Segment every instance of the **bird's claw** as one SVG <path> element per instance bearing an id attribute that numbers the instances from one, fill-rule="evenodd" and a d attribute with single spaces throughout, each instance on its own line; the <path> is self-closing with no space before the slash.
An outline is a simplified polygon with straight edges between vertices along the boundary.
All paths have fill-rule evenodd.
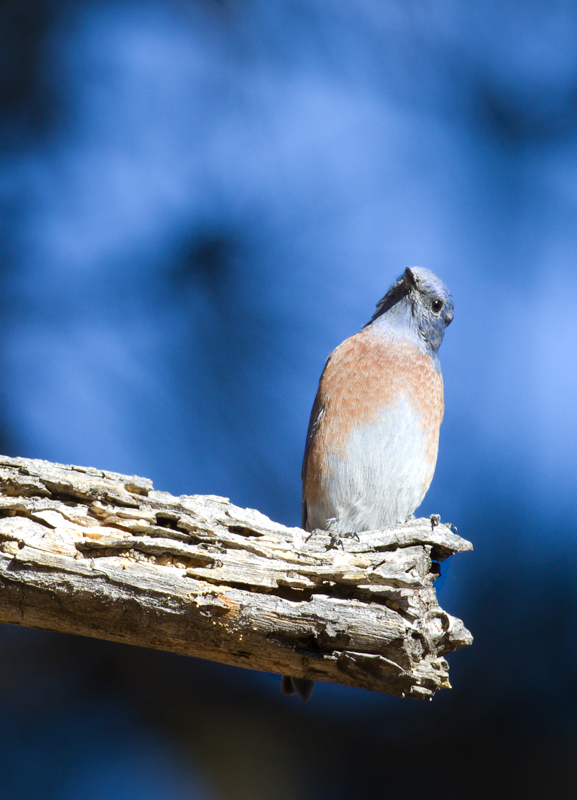
<path id="1" fill-rule="evenodd" d="M 323 529 L 315 528 L 305 537 L 304 542 L 308 543 L 312 536 L 319 533 L 322 534 L 328 534 L 330 539 L 329 549 L 340 547 L 344 550 L 343 539 L 349 538 L 353 538 L 360 542 L 359 533 L 355 531 L 339 532 L 333 528 Z"/>
<path id="2" fill-rule="evenodd" d="M 344 552 L 344 548 L 343 539 L 349 538 L 353 538 L 360 542 L 359 534 L 355 531 L 351 531 L 342 533 L 335 531 L 329 531 L 330 541 L 330 546 L 331 548 L 340 546 Z"/>
<path id="3" fill-rule="evenodd" d="M 431 525 L 433 530 L 440 524 L 441 520 L 441 516 L 438 514 L 431 514 L 430 517 Z M 444 523 L 445 527 L 451 529 L 457 536 L 458 532 L 457 527 L 452 523 Z"/>

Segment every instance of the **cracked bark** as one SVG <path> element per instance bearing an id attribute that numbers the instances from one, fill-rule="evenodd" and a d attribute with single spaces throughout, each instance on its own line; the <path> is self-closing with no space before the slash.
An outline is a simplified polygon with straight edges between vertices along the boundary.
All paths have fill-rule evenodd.
<path id="1" fill-rule="evenodd" d="M 154 490 L 150 480 L 94 469 L 0 456 L 0 621 L 123 642 L 218 661 L 247 668 L 356 686 L 403 696 L 428 699 L 440 688 L 450 688 L 446 654 L 473 641 L 462 622 L 439 608 L 433 583 L 439 572 L 439 561 L 473 547 L 442 524 L 434 526 L 423 518 L 387 530 L 362 533 L 335 549 L 325 531 L 310 534 L 275 523 L 257 511 L 235 507 L 225 498 L 213 496 L 175 496 Z"/>

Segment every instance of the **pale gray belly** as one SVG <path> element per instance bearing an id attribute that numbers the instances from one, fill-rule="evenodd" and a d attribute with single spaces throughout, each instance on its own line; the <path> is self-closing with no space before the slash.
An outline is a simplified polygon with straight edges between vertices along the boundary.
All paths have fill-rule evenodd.
<path id="1" fill-rule="evenodd" d="M 340 533 L 380 529 L 406 520 L 420 504 L 428 488 L 434 466 L 430 458 L 430 438 L 425 436 L 410 404 L 403 400 L 395 410 L 388 409 L 375 422 L 356 429 L 351 435 L 343 458 L 329 453 L 321 481 L 321 491 L 315 503 L 307 505 L 308 528 L 334 529 Z"/>

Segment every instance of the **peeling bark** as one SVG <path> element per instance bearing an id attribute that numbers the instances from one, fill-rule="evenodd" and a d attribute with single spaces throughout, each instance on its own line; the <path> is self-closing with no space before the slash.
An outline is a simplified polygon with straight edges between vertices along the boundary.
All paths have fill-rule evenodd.
<path id="1" fill-rule="evenodd" d="M 387 530 L 362 533 L 335 546 L 327 532 L 308 533 L 275 523 L 257 511 L 235 507 L 226 498 L 199 495 L 178 497 L 154 490 L 150 480 L 94 469 L 0 456 L 0 621 L 140 645 L 254 669 L 355 686 L 402 696 L 429 699 L 438 688 L 450 688 L 445 654 L 473 642 L 462 622 L 439 608 L 433 582 L 440 572 L 438 563 L 454 553 L 472 550 L 472 545 L 444 526 L 421 518 Z"/>

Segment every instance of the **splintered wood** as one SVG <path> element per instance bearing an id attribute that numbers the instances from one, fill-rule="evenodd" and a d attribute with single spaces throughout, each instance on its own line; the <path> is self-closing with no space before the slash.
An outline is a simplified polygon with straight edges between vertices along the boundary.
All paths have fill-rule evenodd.
<path id="1" fill-rule="evenodd" d="M 384 531 L 368 532 L 335 543 L 327 532 L 308 533 L 273 522 L 258 511 L 238 508 L 221 496 L 175 496 L 154 490 L 150 480 L 94 469 L 0 456 L 0 621 L 128 643 L 218 661 L 247 668 L 350 685 L 398 695 L 426 699 L 449 685 L 446 654 L 473 642 L 462 622 L 439 608 L 433 582 L 440 572 L 438 563 L 454 553 L 472 550 L 472 545 L 441 524 L 422 518 Z"/>

